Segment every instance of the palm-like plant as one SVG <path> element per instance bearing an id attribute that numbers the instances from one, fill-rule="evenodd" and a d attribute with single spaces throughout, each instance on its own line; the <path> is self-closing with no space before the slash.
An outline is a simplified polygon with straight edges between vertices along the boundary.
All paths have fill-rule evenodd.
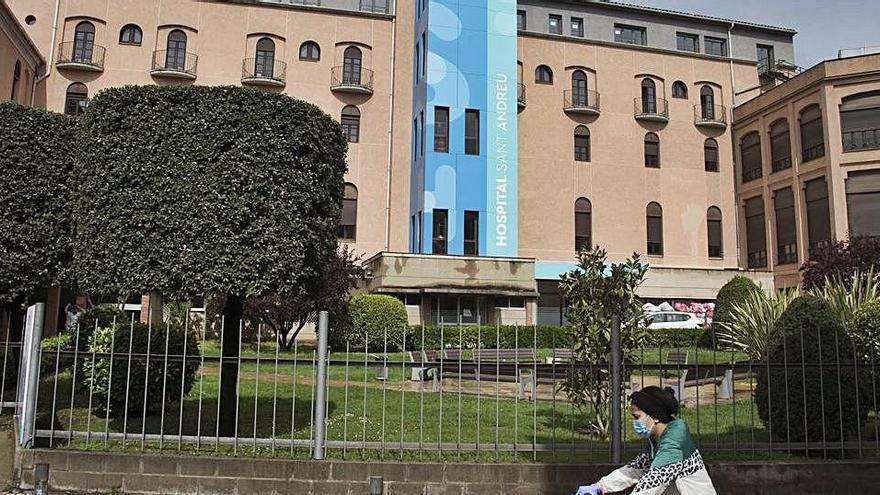
<path id="1" fill-rule="evenodd" d="M 849 327 L 854 315 L 860 306 L 869 301 L 876 299 L 880 294 L 880 284 L 878 284 L 877 275 L 872 267 L 867 271 L 856 270 L 851 276 L 844 276 L 836 275 L 830 278 L 826 277 L 824 287 L 815 289 L 813 293 L 827 302 L 834 312 L 838 314 L 845 327 Z"/>
<path id="2" fill-rule="evenodd" d="M 771 295 L 759 290 L 751 292 L 745 299 L 735 305 L 730 309 L 728 321 L 718 323 L 721 329 L 718 334 L 718 339 L 721 344 L 746 352 L 753 361 L 760 361 L 764 359 L 770 342 L 776 338 L 775 331 L 776 322 L 792 301 L 801 294 L 798 290 L 786 291 Z"/>

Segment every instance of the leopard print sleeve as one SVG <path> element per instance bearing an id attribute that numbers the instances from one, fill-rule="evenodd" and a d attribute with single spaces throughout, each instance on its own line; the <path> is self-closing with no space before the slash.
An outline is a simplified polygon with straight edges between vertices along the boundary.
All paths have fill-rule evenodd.
<path id="1" fill-rule="evenodd" d="M 658 495 L 664 493 L 667 487 L 680 478 L 694 474 L 705 467 L 699 452 L 694 452 L 692 455 L 682 461 L 647 470 L 639 480 L 632 494 L 635 495 Z"/>
<path id="2" fill-rule="evenodd" d="M 643 470 L 648 468 L 650 464 L 651 460 L 647 453 L 641 453 L 628 464 L 628 467 L 639 470 Z"/>

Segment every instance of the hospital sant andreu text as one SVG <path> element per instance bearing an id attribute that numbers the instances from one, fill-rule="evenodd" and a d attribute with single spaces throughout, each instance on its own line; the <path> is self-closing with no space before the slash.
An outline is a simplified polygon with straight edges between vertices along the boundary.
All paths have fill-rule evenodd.
<path id="1" fill-rule="evenodd" d="M 650 301 L 708 301 L 737 272 L 775 290 L 799 284 L 799 268 L 818 246 L 856 234 L 880 234 L 880 53 L 872 49 L 842 50 L 841 56 L 805 70 L 796 66 L 793 29 L 606 1 L 561 0 L 0 0 L 0 98 L 71 114 L 82 113 L 91 97 L 105 88 L 129 84 L 249 86 L 310 101 L 341 122 L 350 140 L 340 239 L 362 254 L 369 274 L 365 289 L 402 298 L 414 323 L 560 324 L 564 319 L 557 284 L 560 274 L 571 269 L 579 247 L 600 244 L 616 262 L 638 251 L 651 268 L 639 295 Z"/>

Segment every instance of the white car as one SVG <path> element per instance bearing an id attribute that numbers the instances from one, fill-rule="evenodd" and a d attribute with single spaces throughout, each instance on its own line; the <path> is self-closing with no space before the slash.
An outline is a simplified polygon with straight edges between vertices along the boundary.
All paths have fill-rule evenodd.
<path id="1" fill-rule="evenodd" d="M 703 326 L 704 322 L 697 316 L 691 313 L 675 311 L 663 311 L 650 314 L 646 317 L 647 329 L 686 328 L 698 328 Z"/>

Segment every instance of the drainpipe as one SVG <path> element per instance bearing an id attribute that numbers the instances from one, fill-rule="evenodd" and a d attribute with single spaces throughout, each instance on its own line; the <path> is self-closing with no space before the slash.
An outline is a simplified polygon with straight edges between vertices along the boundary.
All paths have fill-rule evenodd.
<path id="1" fill-rule="evenodd" d="M 731 87 L 732 107 L 730 111 L 731 130 L 730 137 L 733 151 L 732 154 L 733 163 L 737 164 L 736 155 L 736 146 L 733 129 L 735 123 L 735 118 L 734 109 L 737 104 L 737 100 L 736 81 L 734 69 L 734 62 L 732 54 L 733 49 L 732 36 L 732 32 L 735 26 L 735 22 L 731 22 L 728 32 L 727 40 L 728 46 L 729 68 Z M 736 166 L 732 170 L 733 176 L 734 192 L 734 216 L 736 248 L 736 254 L 737 268 L 747 265 L 742 263 L 741 254 L 741 230 L 739 196 L 739 186 L 736 171 Z"/>
<path id="2" fill-rule="evenodd" d="M 384 251 L 390 251 L 390 237 L 391 233 L 390 218 L 390 213 L 392 197 L 391 184 L 392 186 L 392 166 L 393 146 L 394 104 L 396 73 L 395 74 L 396 51 L 396 34 L 398 21 L 397 14 L 397 3 L 395 0 L 392 24 L 392 35 L 391 42 L 392 46 L 391 55 L 391 85 L 389 98 L 388 139 L 387 154 L 386 177 L 386 195 L 385 218 L 385 234 Z"/>
<path id="3" fill-rule="evenodd" d="M 32 84 L 31 98 L 30 105 L 33 106 L 35 97 L 36 88 L 38 84 L 46 79 L 50 76 L 53 63 L 56 43 L 58 19 L 60 10 L 60 4 L 61 0 L 56 0 L 53 20 L 51 41 L 49 55 L 46 66 L 46 73 L 38 78 L 35 78 Z"/>

